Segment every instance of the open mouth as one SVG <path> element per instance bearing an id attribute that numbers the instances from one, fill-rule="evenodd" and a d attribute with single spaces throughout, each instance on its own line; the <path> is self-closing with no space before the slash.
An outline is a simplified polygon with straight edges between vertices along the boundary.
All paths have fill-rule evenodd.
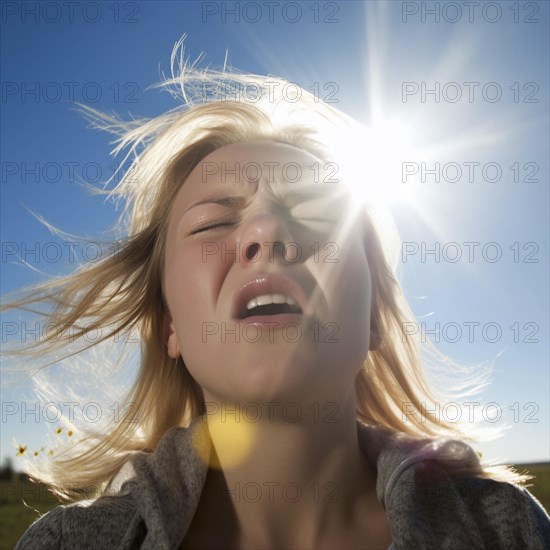
<path id="1" fill-rule="evenodd" d="M 285 314 L 299 314 L 303 313 L 301 309 L 292 298 L 279 294 L 276 295 L 264 295 L 251 299 L 248 303 L 245 310 L 241 311 L 239 318 L 244 319 L 254 316 L 269 316 Z"/>
<path id="2" fill-rule="evenodd" d="M 267 321 L 273 317 L 281 316 L 281 321 L 290 316 L 301 315 L 305 313 L 308 301 L 307 295 L 297 281 L 282 273 L 273 273 L 269 274 L 257 274 L 240 287 L 233 298 L 232 315 L 233 319 L 242 320 L 254 318 L 257 322 Z"/>

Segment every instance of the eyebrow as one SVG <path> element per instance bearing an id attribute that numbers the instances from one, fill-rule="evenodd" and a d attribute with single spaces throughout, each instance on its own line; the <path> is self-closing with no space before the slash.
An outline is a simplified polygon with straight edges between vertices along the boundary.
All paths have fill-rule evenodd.
<path id="1" fill-rule="evenodd" d="M 218 197 L 209 197 L 202 200 L 194 204 L 185 210 L 183 214 L 198 206 L 206 204 L 218 204 L 223 206 L 232 207 L 241 207 L 246 200 L 246 198 L 242 196 L 220 196 Z"/>
<path id="2" fill-rule="evenodd" d="M 194 208 L 206 204 L 217 204 L 228 207 L 237 208 L 242 208 L 247 201 L 247 197 L 238 195 L 234 196 L 218 196 L 208 197 L 194 204 L 185 210 L 182 215 L 185 214 Z M 325 189 L 316 187 L 314 191 L 310 189 L 305 191 L 301 189 L 294 189 L 286 196 L 293 200 L 297 200 L 297 202 L 306 201 L 309 199 L 325 196 L 329 197 L 335 194 L 333 189 L 326 191 Z"/>

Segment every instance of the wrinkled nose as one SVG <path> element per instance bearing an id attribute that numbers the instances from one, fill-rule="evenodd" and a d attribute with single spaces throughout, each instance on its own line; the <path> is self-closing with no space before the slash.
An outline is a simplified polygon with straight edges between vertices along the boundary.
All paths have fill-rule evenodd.
<path id="1" fill-rule="evenodd" d="M 274 262 L 289 262 L 288 252 L 289 248 L 295 245 L 284 221 L 279 218 L 276 213 L 268 212 L 258 212 L 250 216 L 243 225 L 240 237 L 243 254 L 243 260 L 250 263 L 257 263 L 262 257 L 265 261 Z"/>

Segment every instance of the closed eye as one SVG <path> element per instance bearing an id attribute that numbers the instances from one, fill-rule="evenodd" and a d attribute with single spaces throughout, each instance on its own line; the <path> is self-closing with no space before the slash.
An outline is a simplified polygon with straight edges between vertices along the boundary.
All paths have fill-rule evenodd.
<path id="1" fill-rule="evenodd" d="M 234 220 L 230 221 L 218 222 L 199 227 L 194 229 L 189 232 L 189 235 L 193 235 L 213 229 L 221 227 L 226 227 L 233 226 L 236 222 Z"/>

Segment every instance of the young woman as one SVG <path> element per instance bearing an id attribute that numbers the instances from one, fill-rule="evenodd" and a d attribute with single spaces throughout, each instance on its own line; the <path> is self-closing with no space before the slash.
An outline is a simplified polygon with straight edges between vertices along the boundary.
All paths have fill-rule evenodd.
<path id="1" fill-rule="evenodd" d="M 539 503 L 519 483 L 524 480 L 512 470 L 483 468 L 460 426 L 446 423 L 430 412 L 438 398 L 426 383 L 418 338 L 405 333 L 404 323 L 414 320 L 395 275 L 396 234 L 370 204 L 358 204 L 352 191 L 369 156 L 356 145 L 362 130 L 354 121 L 301 89 L 289 96 L 287 82 L 271 78 L 201 71 L 183 65 L 167 84 L 184 99 L 183 106 L 151 120 L 127 123 L 87 110 L 98 126 L 113 129 L 120 137 L 117 152 L 128 146 L 135 164 L 112 193 L 126 201 L 127 237 L 113 254 L 66 277 L 42 285 L 6 306 L 24 308 L 41 302 L 53 305 L 46 318 L 52 328 L 41 343 L 21 353 L 57 352 L 80 337 L 82 351 L 88 345 L 84 325 L 91 320 L 106 341 L 136 328 L 141 344 L 140 367 L 123 418 L 106 433 L 94 433 L 54 462 L 42 477 L 57 494 L 77 502 L 55 508 L 32 525 L 16 548 L 376 549 L 445 548 L 549 548 L 550 520 Z"/>

